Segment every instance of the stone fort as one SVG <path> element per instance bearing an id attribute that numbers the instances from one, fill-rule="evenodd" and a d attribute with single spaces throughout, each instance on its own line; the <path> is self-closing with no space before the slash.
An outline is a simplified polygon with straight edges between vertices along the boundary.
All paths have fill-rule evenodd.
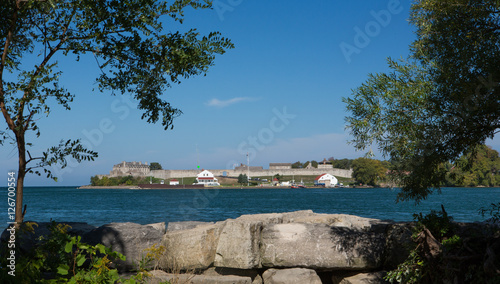
<path id="1" fill-rule="evenodd" d="M 352 169 L 347 170 L 343 169 L 333 168 L 332 164 L 325 160 L 317 164 L 317 168 L 312 166 L 311 163 L 305 168 L 292 168 L 291 163 L 269 163 L 269 169 L 265 169 L 261 166 L 251 166 L 248 170 L 248 166 L 243 164 L 233 169 L 206 169 L 216 176 L 238 177 L 241 174 L 247 174 L 251 177 L 259 176 L 260 177 L 267 176 L 271 177 L 277 174 L 289 176 L 294 175 L 320 175 L 326 173 L 339 177 L 352 178 Z M 201 171 L 201 169 L 183 170 L 150 170 L 148 163 L 136 162 L 124 162 L 114 165 L 109 175 L 97 175 L 101 178 L 105 176 L 110 177 L 128 176 L 129 175 L 136 177 L 146 177 L 151 176 L 157 178 L 166 179 L 190 177 L 196 177 Z"/>

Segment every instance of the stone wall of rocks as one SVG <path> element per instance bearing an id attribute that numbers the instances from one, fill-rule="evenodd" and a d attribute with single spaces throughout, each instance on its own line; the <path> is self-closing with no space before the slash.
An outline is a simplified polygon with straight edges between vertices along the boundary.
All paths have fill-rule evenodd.
<path id="1" fill-rule="evenodd" d="M 151 283 L 159 283 L 167 280 L 173 283 L 246 283 L 250 284 L 307 283 L 385 283 L 383 279 L 384 271 L 391 269 L 406 259 L 411 243 L 411 224 L 377 220 L 342 214 L 317 214 L 309 210 L 296 212 L 249 215 L 214 223 L 194 222 L 179 222 L 169 223 L 166 229 L 164 223 L 145 225 L 129 223 L 114 223 L 95 228 L 87 227 L 85 232 L 79 232 L 83 237 L 83 241 L 93 244 L 102 243 L 124 254 L 127 258 L 126 263 L 119 263 L 119 270 L 124 271 L 134 269 L 145 254 L 144 250 L 154 244 L 162 245 L 167 249 L 156 264 L 152 264 Z"/>

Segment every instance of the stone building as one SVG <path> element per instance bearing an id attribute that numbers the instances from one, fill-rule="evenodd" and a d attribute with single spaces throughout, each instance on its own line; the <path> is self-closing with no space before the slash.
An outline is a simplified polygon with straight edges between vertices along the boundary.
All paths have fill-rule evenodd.
<path id="1" fill-rule="evenodd" d="M 318 163 L 318 167 L 316 168 L 321 169 L 332 169 L 333 167 L 332 162 L 329 161 L 325 158 L 324 160 Z"/>
<path id="2" fill-rule="evenodd" d="M 109 177 L 113 177 L 126 176 L 130 175 L 133 176 L 146 176 L 150 174 L 150 169 L 148 164 L 146 161 L 144 164 L 141 162 L 127 162 L 123 161 L 122 163 L 114 165 L 112 170 L 110 172 Z"/>

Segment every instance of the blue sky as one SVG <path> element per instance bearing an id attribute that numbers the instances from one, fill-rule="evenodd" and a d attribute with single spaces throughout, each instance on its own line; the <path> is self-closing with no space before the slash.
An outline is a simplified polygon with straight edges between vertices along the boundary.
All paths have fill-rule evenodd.
<path id="1" fill-rule="evenodd" d="M 55 170 L 59 177 L 58 183 L 31 175 L 26 180 L 26 185 L 77 185 L 88 184 L 92 175 L 109 173 L 113 165 L 125 161 L 159 162 L 166 169 L 225 168 L 241 163 L 246 163 L 246 152 L 250 153 L 251 165 L 268 167 L 269 162 L 289 162 L 315 160 L 331 157 L 340 158 L 355 158 L 365 155 L 348 145 L 349 135 L 344 129 L 345 105 L 340 100 L 367 79 L 367 74 L 387 71 L 386 57 L 406 57 L 414 35 L 407 20 L 411 1 L 397 0 L 369 1 L 363 0 L 341 1 L 311 1 L 215 0 L 213 10 L 187 11 L 183 29 L 195 27 L 203 34 L 213 31 L 219 31 L 234 42 L 235 48 L 216 58 L 215 64 L 205 76 L 187 79 L 165 92 L 164 97 L 184 113 L 174 121 L 174 129 L 166 131 L 159 125 L 150 124 L 140 119 L 141 113 L 129 97 L 93 92 L 93 83 L 99 71 L 93 58 L 88 57 L 77 63 L 60 56 L 58 60 L 63 72 L 61 83 L 77 95 L 70 111 L 65 111 L 55 106 L 49 117 L 40 118 L 41 138 L 31 138 L 35 145 L 30 152 L 38 154 L 63 139 L 81 138 L 85 145 L 100 154 L 96 161 L 79 164 L 71 163 L 67 169 Z M 0 148 L 2 173 L 17 168 L 17 149 L 8 144 Z M 487 143 L 500 151 L 500 140 L 496 139 Z M 178 27 L 166 20 L 166 29 Z M 6 126 L 2 119 L 0 127 Z"/>

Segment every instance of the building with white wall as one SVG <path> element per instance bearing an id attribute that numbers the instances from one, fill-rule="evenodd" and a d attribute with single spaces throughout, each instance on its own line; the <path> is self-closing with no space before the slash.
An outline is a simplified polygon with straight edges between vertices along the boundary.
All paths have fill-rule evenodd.
<path id="1" fill-rule="evenodd" d="M 334 176 L 330 174 L 326 173 L 325 174 L 319 175 L 319 176 L 315 178 L 314 184 L 317 186 L 333 187 L 338 183 L 338 179 Z"/>
<path id="2" fill-rule="evenodd" d="M 202 172 L 198 174 L 196 180 L 198 184 L 200 184 L 212 186 L 219 186 L 218 180 L 211 172 L 207 170 L 203 170 Z"/>

